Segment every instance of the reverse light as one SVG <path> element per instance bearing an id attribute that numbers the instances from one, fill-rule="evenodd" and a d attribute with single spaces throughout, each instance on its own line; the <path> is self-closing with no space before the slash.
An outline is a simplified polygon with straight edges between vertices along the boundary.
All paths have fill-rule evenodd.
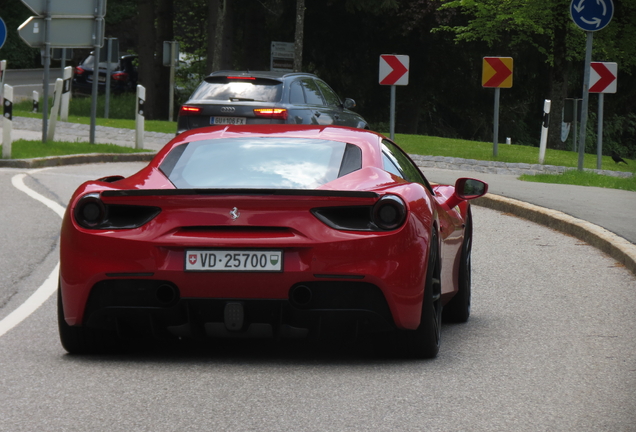
<path id="1" fill-rule="evenodd" d="M 86 195 L 79 200 L 74 210 L 74 219 L 82 228 L 99 230 L 128 229 L 138 228 L 151 220 L 161 212 L 159 207 L 127 205 L 106 205 L 100 198 L 99 194 L 95 193 L 91 193 Z"/>
<path id="2" fill-rule="evenodd" d="M 286 120 L 288 117 L 288 113 L 287 109 L 281 108 L 260 108 L 253 110 L 256 117 L 274 119 L 279 119 Z"/>
<path id="3" fill-rule="evenodd" d="M 199 114 L 202 110 L 202 108 L 198 107 L 183 105 L 180 109 L 179 115 L 194 115 Z"/>

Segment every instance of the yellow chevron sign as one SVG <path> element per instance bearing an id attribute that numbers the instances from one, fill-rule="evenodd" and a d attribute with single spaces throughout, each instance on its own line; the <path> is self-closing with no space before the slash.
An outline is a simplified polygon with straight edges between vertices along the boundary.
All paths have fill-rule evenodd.
<path id="1" fill-rule="evenodd" d="M 511 88 L 513 80 L 513 58 L 509 57 L 483 57 L 482 80 L 482 86 L 490 88 Z"/>

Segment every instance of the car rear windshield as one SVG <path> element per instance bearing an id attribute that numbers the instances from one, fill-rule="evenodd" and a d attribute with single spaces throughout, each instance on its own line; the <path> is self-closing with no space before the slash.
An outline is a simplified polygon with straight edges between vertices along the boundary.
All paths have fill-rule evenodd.
<path id="1" fill-rule="evenodd" d="M 87 68 L 94 68 L 95 60 L 95 56 L 91 55 L 85 59 L 81 65 Z M 119 67 L 119 63 L 115 62 L 111 62 L 110 67 L 112 71 L 116 71 Z M 100 62 L 99 64 L 99 68 L 102 69 L 107 69 L 108 67 L 108 63 L 106 62 Z"/>
<path id="2" fill-rule="evenodd" d="M 275 189 L 314 189 L 352 171 L 359 169 L 361 165 L 361 151 L 357 146 L 340 142 L 315 139 L 255 137 L 257 138 L 233 138 L 197 141 L 175 147 L 162 162 L 160 169 L 178 189 L 220 188 Z"/>
<path id="3" fill-rule="evenodd" d="M 189 99 L 194 100 L 242 101 L 280 102 L 282 94 L 282 81 L 263 78 L 247 78 L 234 79 L 226 77 L 208 77 L 195 91 Z"/>

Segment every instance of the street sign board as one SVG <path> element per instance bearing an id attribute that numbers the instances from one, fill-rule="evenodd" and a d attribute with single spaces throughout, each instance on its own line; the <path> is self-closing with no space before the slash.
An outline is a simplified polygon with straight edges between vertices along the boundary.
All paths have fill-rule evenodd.
<path id="1" fill-rule="evenodd" d="M 591 62 L 589 86 L 589 93 L 616 93 L 617 87 L 617 63 L 611 62 Z"/>
<path id="2" fill-rule="evenodd" d="M 6 41 L 7 37 L 7 27 L 3 19 L 1 17 L 0 20 L 0 48 L 2 48 L 2 47 Z"/>
<path id="3" fill-rule="evenodd" d="M 106 0 L 102 0 L 102 10 L 97 10 L 99 4 L 98 0 L 49 0 L 50 4 L 48 13 L 53 16 L 59 15 L 70 16 L 106 16 Z M 46 11 L 46 6 L 47 0 L 21 0 L 27 6 L 37 15 L 45 15 Z"/>
<path id="4" fill-rule="evenodd" d="M 275 71 L 293 71 L 294 67 L 295 53 L 295 44 L 292 42 L 287 42 L 271 41 L 270 62 L 270 70 Z"/>
<path id="5" fill-rule="evenodd" d="M 102 31 L 100 35 L 96 35 L 97 21 L 93 17 L 89 18 L 58 18 L 50 20 L 50 46 L 58 48 L 93 48 L 96 44 L 100 46 L 103 44 L 104 30 L 105 26 L 101 26 Z M 18 32 L 20 36 L 26 43 L 32 47 L 44 47 L 45 42 L 44 25 L 45 19 L 42 17 L 31 17 L 18 28 Z"/>
<path id="6" fill-rule="evenodd" d="M 614 10 L 613 0 L 572 0 L 570 6 L 570 15 L 575 24 L 584 31 L 592 32 L 600 30 L 609 24 L 613 16 Z"/>
<path id="7" fill-rule="evenodd" d="M 409 73 L 409 65 L 410 59 L 408 55 L 385 55 L 380 55 L 379 70 L 379 84 L 384 85 L 408 85 Z"/>
<path id="8" fill-rule="evenodd" d="M 484 57 L 482 67 L 482 86 L 488 88 L 511 88 L 513 83 L 513 58 L 509 57 Z"/>

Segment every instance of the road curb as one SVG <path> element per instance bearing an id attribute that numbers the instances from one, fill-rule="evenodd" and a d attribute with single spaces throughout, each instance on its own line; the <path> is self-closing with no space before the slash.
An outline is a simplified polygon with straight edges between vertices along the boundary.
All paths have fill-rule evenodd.
<path id="1" fill-rule="evenodd" d="M 619 262 L 636 275 L 636 245 L 617 235 L 601 227 L 586 221 L 571 216 L 559 211 L 546 208 L 513 199 L 491 194 L 486 195 L 473 201 L 473 204 L 511 214 L 543 225 L 575 237 L 606 253 Z"/>
<path id="2" fill-rule="evenodd" d="M 121 162 L 149 162 L 157 153 L 151 152 L 146 153 L 120 153 L 98 154 L 69 155 L 63 156 L 56 156 L 28 159 L 0 159 L 0 167 L 13 168 L 37 168 L 61 166 L 68 165 L 96 163 Z"/>

